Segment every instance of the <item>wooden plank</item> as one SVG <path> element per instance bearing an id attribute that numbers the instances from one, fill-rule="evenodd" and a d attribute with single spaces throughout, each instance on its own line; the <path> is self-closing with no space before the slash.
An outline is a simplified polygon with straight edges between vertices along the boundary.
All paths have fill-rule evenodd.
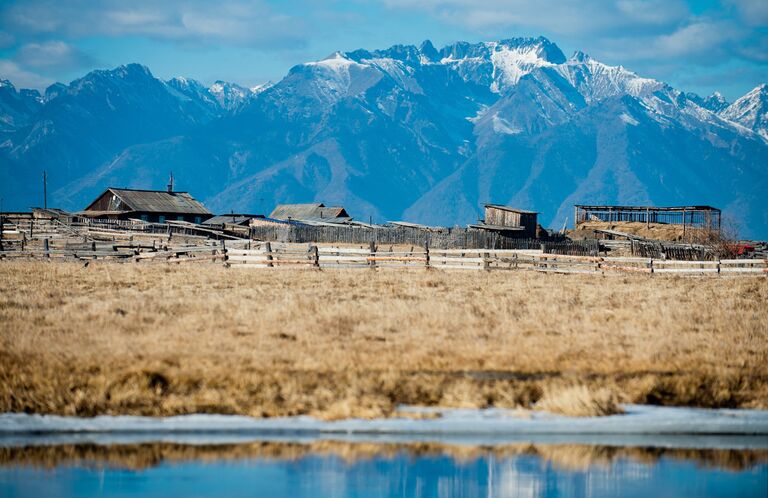
<path id="1" fill-rule="evenodd" d="M 320 255 L 320 262 L 359 262 L 362 264 L 368 265 L 367 257 L 370 257 L 366 255 L 356 256 L 332 256 Z"/>
<path id="2" fill-rule="evenodd" d="M 768 266 L 768 260 L 758 259 L 731 259 L 729 260 L 720 260 L 720 265 L 749 265 Z"/>
<path id="3" fill-rule="evenodd" d="M 759 274 L 768 273 L 768 268 L 757 268 L 751 267 L 753 268 L 739 267 L 721 267 L 720 272 L 723 273 L 750 273 Z"/>
<path id="4" fill-rule="evenodd" d="M 654 273 L 673 273 L 688 274 L 711 273 L 718 273 L 717 268 L 654 268 Z"/>
<path id="5" fill-rule="evenodd" d="M 266 256 L 249 256 L 231 255 L 227 255 L 227 261 L 240 262 L 263 262 L 268 265 L 268 260 Z"/>
<path id="6" fill-rule="evenodd" d="M 370 250 L 362 248 L 331 248 L 318 246 L 318 251 L 321 255 L 330 254 L 351 254 L 370 255 Z"/>
<path id="7" fill-rule="evenodd" d="M 465 266 L 459 265 L 435 265 L 430 268 L 441 269 L 439 270 L 448 269 L 473 270 L 481 270 L 484 268 L 480 265 L 474 266 L 469 265 Z"/>

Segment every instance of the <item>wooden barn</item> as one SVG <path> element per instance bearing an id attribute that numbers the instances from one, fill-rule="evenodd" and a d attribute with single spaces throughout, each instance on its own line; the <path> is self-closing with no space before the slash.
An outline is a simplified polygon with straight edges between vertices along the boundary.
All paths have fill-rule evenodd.
<path id="1" fill-rule="evenodd" d="M 485 212 L 485 217 L 481 224 L 471 225 L 469 227 L 487 230 L 498 231 L 506 236 L 524 238 L 535 238 L 537 233 L 537 212 L 519 209 L 508 206 L 493 204 L 487 204 L 484 206 Z"/>
<path id="2" fill-rule="evenodd" d="M 120 189 L 109 187 L 87 207 L 77 214 L 82 217 L 123 220 L 134 219 L 150 222 L 164 223 L 169 220 L 190 222 L 199 224 L 213 216 L 202 204 L 186 192 L 164 191 L 129 189 Z"/>
<path id="3" fill-rule="evenodd" d="M 306 204 L 281 204 L 276 207 L 268 217 L 272 219 L 298 221 L 310 223 L 345 223 L 352 219 L 343 207 L 339 206 L 326 206 L 321 203 L 308 203 Z"/>

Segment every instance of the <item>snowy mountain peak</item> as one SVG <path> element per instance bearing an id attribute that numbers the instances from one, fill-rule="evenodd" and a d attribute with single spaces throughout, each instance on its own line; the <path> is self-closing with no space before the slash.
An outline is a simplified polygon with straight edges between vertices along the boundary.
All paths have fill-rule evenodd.
<path id="1" fill-rule="evenodd" d="M 737 123 L 757 133 L 768 142 L 768 85 L 761 84 L 720 112 L 720 116 L 724 118 Z"/>
<path id="2" fill-rule="evenodd" d="M 581 51 L 578 50 L 570 57 L 569 62 L 579 63 L 583 63 L 587 62 L 591 60 L 591 57 L 587 54 Z"/>
<path id="3" fill-rule="evenodd" d="M 250 87 L 249 90 L 251 93 L 255 95 L 260 93 L 268 89 L 274 85 L 274 82 L 270 81 Z"/>
<path id="4" fill-rule="evenodd" d="M 251 94 L 250 90 L 233 83 L 217 80 L 207 89 L 222 109 L 229 110 L 235 110 L 244 104 Z"/>
<path id="5" fill-rule="evenodd" d="M 304 64 L 308 66 L 322 66 L 333 70 L 337 70 L 349 67 L 358 63 L 356 62 L 340 51 L 336 51 L 324 59 L 306 63 Z"/>
<path id="6" fill-rule="evenodd" d="M 426 40 L 420 45 L 418 50 L 422 57 L 423 62 L 436 62 L 439 58 L 439 53 L 430 40 Z"/>

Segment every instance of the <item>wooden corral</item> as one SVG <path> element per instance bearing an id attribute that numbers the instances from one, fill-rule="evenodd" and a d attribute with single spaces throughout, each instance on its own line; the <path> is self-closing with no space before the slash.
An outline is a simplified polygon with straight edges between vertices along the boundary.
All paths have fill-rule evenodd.
<path id="1" fill-rule="evenodd" d="M 595 221 L 602 222 L 637 222 L 644 223 L 649 227 L 653 224 L 681 225 L 684 233 L 687 227 L 710 230 L 719 231 L 721 227 L 721 210 L 710 206 L 687 206 L 673 207 L 586 205 L 575 205 L 574 219 L 576 228 L 581 224 Z"/>

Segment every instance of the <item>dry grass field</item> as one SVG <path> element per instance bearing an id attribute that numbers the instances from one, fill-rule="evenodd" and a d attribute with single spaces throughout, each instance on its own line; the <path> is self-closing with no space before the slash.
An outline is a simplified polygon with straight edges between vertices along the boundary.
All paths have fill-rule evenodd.
<path id="1" fill-rule="evenodd" d="M 0 267 L 0 411 L 89 415 L 103 414 L 177 414 L 199 412 L 234 413 L 261 416 L 308 414 L 326 418 L 392 416 L 399 404 L 541 408 L 577 415 L 613 413 L 617 401 L 714 407 L 768 407 L 768 278 L 601 277 L 520 272 L 452 272 L 413 270 L 237 270 L 203 262 L 190 266 L 98 263 L 1 262 Z"/>

